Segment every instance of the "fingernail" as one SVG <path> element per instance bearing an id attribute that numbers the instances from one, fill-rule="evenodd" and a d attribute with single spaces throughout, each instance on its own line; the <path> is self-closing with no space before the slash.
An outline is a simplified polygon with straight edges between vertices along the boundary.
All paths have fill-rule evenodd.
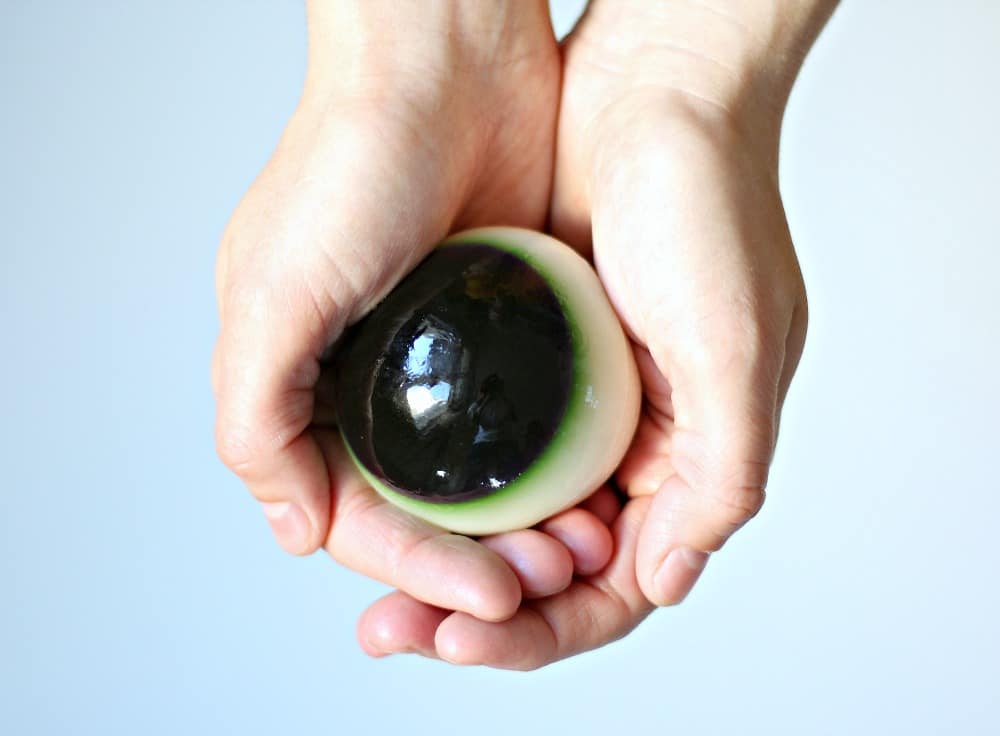
<path id="1" fill-rule="evenodd" d="M 695 584 L 706 565 L 709 558 L 709 553 L 687 547 L 678 547 L 670 552 L 654 576 L 653 581 L 654 589 L 659 596 L 659 605 L 673 605 L 683 601 Z"/>
<path id="2" fill-rule="evenodd" d="M 386 650 L 379 646 L 369 637 L 364 640 L 366 645 L 367 646 L 363 647 L 368 655 L 375 658 L 384 658 L 397 653 L 395 652 Z"/>
<path id="3" fill-rule="evenodd" d="M 295 504 L 288 502 L 266 502 L 262 504 L 264 514 L 278 543 L 288 552 L 294 554 L 301 554 L 306 551 L 309 539 L 309 522 L 303 511 Z"/>

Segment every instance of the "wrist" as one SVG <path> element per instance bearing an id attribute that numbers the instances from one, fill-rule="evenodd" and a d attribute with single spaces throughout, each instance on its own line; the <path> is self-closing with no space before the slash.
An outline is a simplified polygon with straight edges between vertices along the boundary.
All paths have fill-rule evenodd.
<path id="1" fill-rule="evenodd" d="M 653 4 L 643 0 L 593 0 L 577 31 L 573 51 L 615 73 L 620 91 L 641 90 L 685 99 L 692 108 L 702 108 L 712 117 L 724 116 L 737 125 L 748 121 L 755 129 L 770 128 L 777 134 L 788 96 L 806 54 L 835 6 L 837 0 L 718 0 L 711 4 L 666 1 Z"/>
<path id="2" fill-rule="evenodd" d="M 308 0 L 309 58 L 306 85 L 306 94 L 375 94 L 386 87 L 398 92 L 402 87 L 416 94 L 472 82 L 481 83 L 492 74 L 500 75 L 505 65 L 557 52 L 545 0 L 423 0 Z"/>

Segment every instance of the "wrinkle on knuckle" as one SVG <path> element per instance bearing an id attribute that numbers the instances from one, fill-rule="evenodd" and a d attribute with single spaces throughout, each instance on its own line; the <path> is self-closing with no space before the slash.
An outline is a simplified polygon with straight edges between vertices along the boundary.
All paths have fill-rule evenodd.
<path id="1" fill-rule="evenodd" d="M 257 275 L 244 273 L 238 275 L 233 273 L 223 286 L 221 298 L 229 322 L 235 325 L 242 325 L 245 331 L 246 325 L 264 324 L 274 317 L 275 305 L 266 285 L 267 279 Z"/>
<path id="2" fill-rule="evenodd" d="M 519 665 L 518 669 L 524 671 L 536 670 L 569 654 L 560 651 L 560 640 L 557 632 L 557 628 L 545 611 L 543 607 L 529 605 L 524 610 L 533 612 L 540 624 L 542 629 L 545 633 L 548 643 L 547 647 L 532 646 L 527 648 L 521 647 L 518 658 Z"/>
<path id="3" fill-rule="evenodd" d="M 217 455 L 225 466 L 242 478 L 247 478 L 253 475 L 258 457 L 253 444 L 253 434 L 246 425 L 225 417 L 220 417 L 216 424 L 215 443 Z"/>
<path id="4" fill-rule="evenodd" d="M 738 475 L 718 486 L 718 490 L 713 495 L 712 501 L 720 513 L 721 521 L 725 526 L 733 530 L 737 529 L 753 518 L 760 512 L 765 500 L 766 464 L 744 462 Z"/>
<path id="5" fill-rule="evenodd" d="M 709 302 L 687 311 L 683 318 L 677 318 L 677 304 L 666 294 L 652 303 L 646 315 L 646 323 L 651 334 L 658 334 L 663 358 L 672 357 L 670 362 L 683 368 L 683 372 L 695 376 L 711 376 L 726 380 L 777 373 L 783 360 L 785 327 L 778 328 L 779 314 L 768 298 L 757 295 L 750 289 L 741 289 L 727 295 L 719 295 Z"/>
<path id="6" fill-rule="evenodd" d="M 624 595 L 609 581 L 596 580 L 589 584 L 603 595 L 610 606 L 612 614 L 599 616 L 588 607 L 584 606 L 594 628 L 589 630 L 598 631 L 607 630 L 607 643 L 615 641 L 623 637 L 635 627 L 638 618 L 642 616 L 642 607 L 638 605 L 631 605 Z"/>
<path id="7" fill-rule="evenodd" d="M 703 320 L 696 333 L 701 338 L 694 343 L 701 349 L 692 350 L 692 358 L 702 369 L 721 376 L 737 374 L 759 364 L 766 355 L 768 339 L 766 330 L 756 306 L 750 303 L 750 296 L 733 297 L 719 309 L 719 313 L 710 315 Z"/>
<path id="8" fill-rule="evenodd" d="M 348 566 L 352 566 L 346 551 L 353 552 L 357 546 L 357 539 L 373 539 L 375 544 L 380 545 L 384 542 L 380 536 L 383 530 L 377 527 L 373 532 L 369 527 L 367 520 L 377 507 L 386 503 L 373 493 L 344 493 L 342 488 L 342 492 L 338 493 L 336 507 L 333 512 L 336 520 L 330 531 L 327 545 L 328 551 L 335 560 Z"/>
<path id="9" fill-rule="evenodd" d="M 221 409 L 216 422 L 215 441 L 217 454 L 224 464 L 246 481 L 252 481 L 308 427 L 312 413 L 312 398 L 309 390 L 297 390 L 291 392 L 276 404 L 275 408 L 267 410 L 230 399 L 230 405 Z"/>
<path id="10" fill-rule="evenodd" d="M 310 235 L 300 224 L 296 229 L 272 235 L 258 246 L 259 253 L 232 271 L 221 290 L 221 299 L 227 315 L 245 331 L 250 327 L 267 329 L 274 324 L 288 324 L 307 327 L 311 331 L 320 330 L 327 325 L 338 322 L 342 304 L 354 298 L 353 289 L 345 279 L 337 260 L 327 255 L 328 239 Z M 284 247 L 283 243 L 295 243 L 294 248 Z"/>
<path id="11" fill-rule="evenodd" d="M 431 538 L 422 536 L 414 538 L 403 536 L 395 539 L 390 543 L 388 559 L 388 571 L 393 581 L 402 581 L 407 575 L 417 556 Z"/>
<path id="12" fill-rule="evenodd" d="M 365 508 L 372 509 L 380 506 L 393 515 L 387 519 L 376 520 L 375 529 L 366 523 L 366 528 L 375 535 L 377 541 L 373 542 L 385 550 L 384 563 L 385 567 L 384 572 L 392 583 L 404 589 L 415 580 L 426 576 L 420 570 L 429 569 L 426 558 L 446 551 L 453 551 L 455 560 L 470 562 L 460 554 L 460 536 L 445 533 L 437 534 L 419 528 L 420 524 L 408 516 L 401 516 L 395 508 L 378 502 L 372 502 L 362 507 L 362 514 Z"/>

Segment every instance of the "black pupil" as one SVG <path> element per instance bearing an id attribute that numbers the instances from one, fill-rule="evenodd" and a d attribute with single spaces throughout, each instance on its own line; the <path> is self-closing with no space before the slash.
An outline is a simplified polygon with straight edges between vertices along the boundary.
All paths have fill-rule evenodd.
<path id="1" fill-rule="evenodd" d="M 352 329 L 337 355 L 336 398 L 340 427 L 356 456 L 372 474 L 401 492 L 428 501 L 462 501 L 491 494 L 522 474 L 550 443 L 564 415 L 573 380 L 572 338 L 562 307 L 546 280 L 523 259 L 491 245 L 463 244 L 436 249 L 363 320 Z"/>

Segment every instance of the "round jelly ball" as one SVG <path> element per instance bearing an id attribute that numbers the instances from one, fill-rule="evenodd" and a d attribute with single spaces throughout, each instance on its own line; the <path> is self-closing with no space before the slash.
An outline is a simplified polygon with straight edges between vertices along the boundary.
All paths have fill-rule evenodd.
<path id="1" fill-rule="evenodd" d="M 611 476 L 630 443 L 638 420 L 641 393 L 630 345 L 594 271 L 573 249 L 547 235 L 517 228 L 499 227 L 470 230 L 446 239 L 364 318 L 349 330 L 334 356 L 337 423 L 353 459 L 371 486 L 391 502 L 417 516 L 455 532 L 477 535 L 527 528 L 587 497 Z"/>

